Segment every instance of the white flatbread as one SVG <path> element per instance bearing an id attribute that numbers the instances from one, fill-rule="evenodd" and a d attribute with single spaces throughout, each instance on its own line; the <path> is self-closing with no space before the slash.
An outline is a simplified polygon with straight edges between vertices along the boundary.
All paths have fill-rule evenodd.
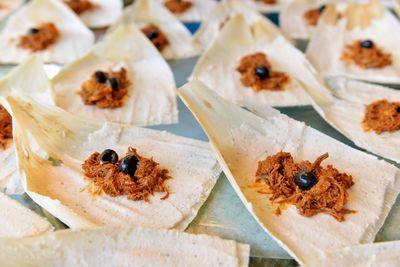
<path id="1" fill-rule="evenodd" d="M 123 0 L 91 0 L 89 1 L 97 6 L 93 10 L 88 10 L 78 15 L 80 19 L 84 22 L 84 24 L 91 28 L 101 28 L 106 27 L 110 25 L 115 22 L 122 13 L 123 9 Z M 64 1 L 60 0 L 58 1 Z"/>
<path id="2" fill-rule="evenodd" d="M 247 24 L 244 15 L 235 14 L 227 23 L 220 32 L 219 35 L 211 45 L 200 58 L 194 69 L 190 79 L 198 79 L 211 88 L 224 98 L 236 104 L 250 108 L 267 105 L 278 106 L 299 106 L 311 104 L 310 98 L 304 90 L 304 86 L 314 86 L 318 83 L 317 78 L 313 69 L 302 53 L 290 44 L 279 32 L 276 28 L 263 20 L 258 21 L 252 25 Z M 284 72 L 289 76 L 290 80 L 283 91 L 275 91 L 263 90 L 255 92 L 250 88 L 244 86 L 240 80 L 241 76 L 236 69 L 239 65 L 242 57 L 259 52 L 265 53 L 274 70 Z"/>
<path id="3" fill-rule="evenodd" d="M 198 49 L 194 45 L 192 36 L 189 30 L 166 8 L 156 0 L 138 0 L 131 6 L 127 7 L 121 17 L 112 28 L 115 28 L 122 24 L 135 24 L 140 29 L 144 28 L 152 24 L 153 25 L 157 26 L 166 37 L 169 43 L 161 52 L 164 58 L 169 60 L 174 59 L 179 59 L 192 57 L 198 54 Z"/>
<path id="4" fill-rule="evenodd" d="M 285 8 L 284 8 L 280 14 L 280 24 L 282 31 L 286 33 L 289 37 L 297 39 L 309 39 L 312 33 L 316 26 L 308 25 L 308 24 L 303 15 L 308 11 L 313 9 L 317 9 L 328 2 L 327 0 L 294 0 Z"/>
<path id="5" fill-rule="evenodd" d="M 396 47 L 400 46 L 400 21 L 389 11 L 384 8 L 379 1 L 374 0 L 367 4 L 348 4 L 345 12 L 341 15 L 340 19 L 332 21 L 332 16 L 335 16 L 335 5 L 331 4 L 323 13 L 308 45 L 306 55 L 310 61 L 321 74 L 325 76 L 333 76 L 342 75 L 350 78 L 386 84 L 396 84 L 400 83 L 400 52 Z M 364 40 L 370 38 L 383 52 L 392 54 L 392 64 L 383 68 L 379 68 L 363 69 L 354 64 L 348 65 L 341 58 L 343 52 L 346 46 L 358 40 Z M 387 32 L 390 28 L 390 34 Z"/>
<path id="6" fill-rule="evenodd" d="M 213 8 L 217 3 L 215 0 L 186 0 L 184 1 L 189 1 L 193 4 L 191 8 L 180 14 L 175 14 L 176 17 L 180 20 L 184 22 L 197 22 L 205 20 L 206 18 Z M 164 4 L 167 0 L 154 0 L 159 2 L 160 4 Z"/>
<path id="7" fill-rule="evenodd" d="M 25 35 L 30 28 L 40 26 L 41 24 L 50 22 L 55 24 L 60 34 L 59 39 L 53 44 L 43 51 L 34 52 L 46 63 L 67 63 L 72 61 L 81 56 L 90 49 L 94 42 L 94 35 L 80 20 L 70 9 L 58 0 L 33 0 L 26 4 L 13 14 L 8 19 L 4 28 L 0 34 L 0 63 L 20 63 L 32 54 L 31 50 L 18 47 L 19 37 Z"/>
<path id="8" fill-rule="evenodd" d="M 351 140 L 358 146 L 386 158 L 400 163 L 400 152 L 398 148 L 400 145 L 400 131 L 392 132 L 385 132 L 378 134 L 373 131 L 364 132 L 362 124 L 365 114 L 365 110 L 366 106 L 376 101 L 385 99 L 392 102 L 400 102 L 400 91 L 381 86 L 343 78 L 333 77 L 329 77 L 327 82 L 331 89 L 330 91 L 319 90 L 315 88 L 308 88 L 310 95 L 314 97 L 315 102 L 314 106 L 317 111 L 325 120 Z"/>
<path id="9" fill-rule="evenodd" d="M 321 258 L 316 259 L 309 264 L 307 264 L 307 267 L 320 266 L 330 267 L 343 266 L 364 267 L 365 266 L 379 266 L 394 267 L 399 266 L 400 262 L 400 241 L 392 241 L 390 242 L 385 242 L 362 245 L 352 247 L 348 247 L 342 250 L 338 251 L 332 252 Z"/>
<path id="10" fill-rule="evenodd" d="M 53 228 L 49 222 L 45 218 L 41 217 L 11 198 L 4 194 L 0 192 L 0 238 L 20 238 L 30 236 L 32 236 L 52 230 Z"/>
<path id="11" fill-rule="evenodd" d="M 195 42 L 197 43 L 204 49 L 208 48 L 217 37 L 221 29 L 234 14 L 239 14 L 243 15 L 246 19 L 246 23 L 250 27 L 259 21 L 263 21 L 270 24 L 271 28 L 274 27 L 271 21 L 270 21 L 264 16 L 249 6 L 245 4 L 242 0 L 222 0 L 209 14 L 207 18 L 201 25 L 199 30 L 195 34 Z M 279 32 L 278 28 L 276 31 Z"/>
<path id="12" fill-rule="evenodd" d="M 249 260 L 249 246 L 232 241 L 205 235 L 195 235 L 173 231 L 155 230 L 140 228 L 104 228 L 92 230 L 62 230 L 32 238 L 0 240 L 0 265 L 6 267 L 33 266 L 49 267 L 86 266 L 112 267 L 143 266 L 166 267 L 171 266 L 206 266 L 247 267 Z"/>
<path id="13" fill-rule="evenodd" d="M 142 125 L 168 124 L 178 122 L 178 114 L 174 79 L 171 69 L 149 40 L 133 25 L 121 25 L 111 32 L 86 55 L 67 66 L 57 75 L 52 80 L 56 96 L 56 105 L 74 114 L 87 118 L 88 120 L 107 121 L 125 124 Z M 127 77 L 131 84 L 128 89 L 128 93 L 123 106 L 113 109 L 101 109 L 93 105 L 85 105 L 78 93 L 81 89 L 81 85 L 97 70 L 107 71 L 111 69 L 118 72 L 122 66 L 127 70 Z"/>
<path id="14" fill-rule="evenodd" d="M 1 0 L 0 3 L 0 20 L 4 19 L 7 16 L 20 6 L 24 1 L 22 0 Z"/>
<path id="15" fill-rule="evenodd" d="M 14 92 L 18 92 L 30 95 L 31 97 L 44 104 L 50 105 L 54 105 L 54 97 L 50 82 L 44 71 L 42 63 L 38 56 L 33 55 L 14 69 L 0 81 L 0 97 L 2 98 Z M 20 183 L 16 163 L 16 157 L 14 149 L 14 145 L 11 140 L 5 150 L 0 149 L 0 189 L 4 191 L 8 194 L 23 194 L 23 189 Z M 10 112 L 8 105 L 3 101 L 0 100 L 0 103 Z"/>
<path id="16" fill-rule="evenodd" d="M 316 258 L 322 257 L 326 253 L 362 243 L 369 243 L 373 241 L 376 234 L 383 224 L 400 190 L 400 173 L 397 168 L 375 157 L 349 147 L 323 134 L 272 109 L 268 110 L 269 116 L 262 118 L 222 99 L 215 93 L 196 80 L 179 89 L 179 95 L 197 118 L 208 136 L 225 174 L 242 201 L 254 217 L 264 229 L 270 235 L 301 264 L 306 264 Z M 254 186 L 255 180 L 255 174 L 259 161 L 280 151 L 286 151 L 291 153 L 295 161 L 308 160 L 312 161 L 328 151 L 329 157 L 322 165 L 331 164 L 340 171 L 352 175 L 355 184 L 347 191 L 349 195 L 346 208 L 358 211 L 347 215 L 344 222 L 339 222 L 327 214 L 320 214 L 310 217 L 301 216 L 295 206 L 291 205 L 283 210 L 280 216 L 273 215 L 274 209 L 267 195 L 258 193 L 258 188 Z"/>
<path id="17" fill-rule="evenodd" d="M 47 108 L 39 106 L 35 101 L 28 102 L 21 97 L 7 97 L 14 117 L 15 133 L 18 140 L 15 144 L 19 162 L 19 171 L 25 191 L 33 200 L 71 228 L 83 228 L 99 226 L 139 226 L 162 229 L 177 229 L 183 231 L 196 215 L 198 211 L 209 195 L 220 173 L 220 168 L 208 144 L 159 131 L 116 124 L 95 124 L 81 117 L 76 117 L 56 107 Z M 165 182 L 170 192 L 168 199 L 160 200 L 164 193 L 157 193 L 149 197 L 149 202 L 129 200 L 126 196 L 110 197 L 104 194 L 95 197 L 85 189 L 88 185 L 81 167 L 84 161 L 94 152 L 101 152 L 106 149 L 114 149 L 122 158 L 130 146 L 135 147 L 140 155 L 148 158 L 152 157 L 161 167 L 169 170 L 170 179 Z M 32 150 L 32 139 L 40 149 Z"/>

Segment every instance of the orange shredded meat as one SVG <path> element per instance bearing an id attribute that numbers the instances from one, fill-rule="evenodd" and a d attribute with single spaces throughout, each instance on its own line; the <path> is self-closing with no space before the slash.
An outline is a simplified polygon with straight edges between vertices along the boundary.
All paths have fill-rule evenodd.
<path id="1" fill-rule="evenodd" d="M 171 11 L 173 13 L 177 14 L 181 14 L 185 12 L 194 5 L 193 4 L 193 3 L 189 1 L 181 0 L 166 0 L 164 3 L 165 7 Z"/>
<path id="2" fill-rule="evenodd" d="M 36 28 L 32 28 L 27 34 L 20 37 L 19 41 L 18 46 L 22 48 L 31 50 L 32 52 L 41 51 L 46 49 L 57 41 L 60 35 L 60 34 L 55 24 L 51 23 L 45 23 Z"/>
<path id="3" fill-rule="evenodd" d="M 341 57 L 341 59 L 349 64 L 355 64 L 364 69 L 377 68 L 382 68 L 392 64 L 392 59 L 391 54 L 383 52 L 381 49 L 374 45 L 373 47 L 369 48 L 365 48 L 361 47 L 361 41 L 355 41 L 353 44 L 347 45 Z"/>
<path id="4" fill-rule="evenodd" d="M 289 82 L 289 76 L 282 72 L 274 71 L 273 72 L 272 67 L 264 53 L 255 53 L 242 58 L 240 64 L 236 69 L 241 75 L 241 81 L 243 85 L 247 87 L 251 87 L 253 91 L 268 90 L 275 91 L 284 90 L 285 85 Z M 269 71 L 269 78 L 261 79 L 256 73 L 256 68 L 260 66 L 265 66 Z"/>
<path id="5" fill-rule="evenodd" d="M 275 4 L 278 2 L 275 0 L 254 0 L 257 2 L 261 2 L 265 4 Z"/>
<path id="6" fill-rule="evenodd" d="M 147 158 L 140 156 L 134 148 L 130 147 L 126 155 L 133 155 L 138 159 L 137 168 L 133 177 L 130 175 L 119 171 L 119 167 L 121 160 L 115 164 L 109 163 L 102 164 L 100 161 L 100 153 L 96 152 L 91 155 L 83 164 L 82 167 L 86 179 L 93 183 L 95 190 L 89 190 L 92 194 L 97 195 L 104 193 L 112 197 L 115 197 L 125 195 L 130 199 L 136 201 L 144 200 L 145 201 L 149 201 L 149 197 L 157 192 L 165 193 L 161 199 L 163 200 L 169 197 L 169 189 L 165 184 L 166 180 L 171 178 L 168 174 L 168 170 L 159 167 L 159 164 L 152 159 Z"/>
<path id="7" fill-rule="evenodd" d="M 313 8 L 315 9 L 311 9 L 305 12 L 303 16 L 308 25 L 313 26 L 317 25 L 319 19 L 322 13 L 320 10 L 320 8 Z"/>
<path id="8" fill-rule="evenodd" d="M 113 72 L 115 71 L 104 72 L 105 77 L 106 75 L 107 80 L 103 82 L 99 82 L 96 78 L 95 74 L 92 75 L 91 78 L 83 83 L 79 94 L 86 105 L 95 105 L 99 108 L 103 109 L 108 108 L 114 108 L 121 107 L 128 92 L 128 88 L 131 84 L 127 77 L 127 72 L 125 68 L 121 68 L 119 71 Z M 109 83 L 110 79 L 115 79 L 118 86 L 113 89 L 112 85 Z"/>
<path id="9" fill-rule="evenodd" d="M 295 163 L 291 154 L 287 152 L 279 152 L 258 163 L 258 168 L 256 172 L 256 183 L 266 186 L 268 190 L 260 193 L 272 194 L 270 199 L 273 203 L 284 204 L 292 204 L 296 206 L 302 216 L 310 217 L 319 213 L 326 213 L 332 216 L 340 222 L 345 220 L 344 214 L 355 212 L 344 208 L 348 200 L 348 196 L 347 189 L 354 184 L 352 176 L 345 173 L 341 173 L 331 165 L 324 167 L 320 166 L 321 162 L 330 156 L 327 153 L 317 158 L 314 163 L 307 161 L 303 161 Z M 317 180 L 316 184 L 308 190 L 302 190 L 295 182 L 295 178 L 300 171 L 311 172 Z M 282 211 L 278 206 L 277 215 Z"/>
<path id="10" fill-rule="evenodd" d="M 142 31 L 149 39 L 158 50 L 158 51 L 162 52 L 165 47 L 169 45 L 169 42 L 164 33 L 156 26 L 152 24 L 151 24 L 146 27 L 142 29 Z"/>
<path id="11" fill-rule="evenodd" d="M 79 15 L 87 11 L 95 9 L 97 6 L 97 5 L 88 0 L 64 0 L 64 3 L 68 5 L 77 15 Z"/>
<path id="12" fill-rule="evenodd" d="M 7 145 L 9 139 L 12 139 L 12 119 L 10 115 L 5 108 L 1 105 L 0 106 L 0 148 L 5 149 L 6 149 Z"/>
<path id="13" fill-rule="evenodd" d="M 366 107 L 365 112 L 364 118 L 362 124 L 365 131 L 369 131 L 372 130 L 379 134 L 383 132 L 394 132 L 400 130 L 400 102 L 390 102 L 386 100 L 381 100 L 373 102 Z"/>

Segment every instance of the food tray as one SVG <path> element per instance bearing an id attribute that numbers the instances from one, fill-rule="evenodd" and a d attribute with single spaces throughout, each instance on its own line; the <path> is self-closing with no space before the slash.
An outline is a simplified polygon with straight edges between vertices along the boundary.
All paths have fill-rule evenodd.
<path id="1" fill-rule="evenodd" d="M 245 207 L 231 186 L 223 173 L 222 173 L 210 196 L 200 210 L 198 215 L 188 228 L 186 232 L 197 233 L 205 233 L 239 241 L 251 245 L 251 266 L 263 266 L 272 264 L 276 266 L 291 266 L 296 264 L 284 250 L 278 246 L 276 242 L 265 233 Z M 311 106 L 300 107 L 278 108 L 281 112 L 314 128 L 350 146 L 355 147 L 353 143 L 326 123 L 314 110 Z M 154 126 L 148 128 L 167 131 L 175 134 L 200 140 L 207 141 L 207 137 L 194 117 L 182 102 L 178 99 L 179 119 L 179 124 Z M 399 196 L 383 227 L 376 237 L 376 241 L 400 240 L 400 198 Z M 198 58 L 193 58 L 169 62 L 174 74 L 177 88 L 185 84 Z M 39 214 L 48 218 L 56 229 L 64 229 L 65 225 L 34 203 L 25 193 L 23 196 L 11 196 Z M 46 65 L 45 69 L 49 76 L 53 76 L 60 70 L 61 66 L 55 65 Z M 0 69 L 0 78 L 15 66 L 3 65 Z M 185 24 L 191 32 L 195 32 L 199 27 L 198 23 Z M 278 24 L 278 14 L 271 14 L 267 16 L 274 22 Z M 300 49 L 304 50 L 306 44 L 302 42 L 297 44 Z M 101 36 L 103 32 L 97 32 L 97 36 Z"/>

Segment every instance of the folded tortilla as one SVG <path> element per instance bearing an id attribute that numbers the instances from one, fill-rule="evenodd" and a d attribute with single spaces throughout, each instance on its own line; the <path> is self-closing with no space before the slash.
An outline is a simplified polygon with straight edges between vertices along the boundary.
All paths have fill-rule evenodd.
<path id="1" fill-rule="evenodd" d="M 330 252 L 354 245 L 373 242 L 376 234 L 383 224 L 400 191 L 400 172 L 397 168 L 375 157 L 347 146 L 301 123 L 281 114 L 276 110 L 266 107 L 263 119 L 223 99 L 198 81 L 194 81 L 179 89 L 179 95 L 198 120 L 207 134 L 224 172 L 240 198 L 262 228 L 276 240 L 279 245 L 283 248 L 301 264 L 305 264 Z M 256 178 L 255 174 L 259 161 L 280 151 L 290 152 L 296 161 L 313 160 L 328 151 L 329 157 L 322 165 L 331 164 L 339 170 L 353 176 L 354 185 L 347 191 L 349 195 L 346 208 L 358 211 L 353 214 L 347 214 L 345 222 L 339 222 L 327 214 L 320 214 L 310 217 L 301 216 L 294 205 L 286 206 L 279 217 L 273 213 L 275 209 L 267 195 L 258 193 L 258 188 L 254 186 Z"/>
<path id="2" fill-rule="evenodd" d="M 249 260 L 249 246 L 232 241 L 205 235 L 196 235 L 172 231 L 125 227 L 126 228 L 106 228 L 87 230 L 62 230 L 30 238 L 18 239 L 0 239 L 0 265 L 5 267 L 34 266 L 48 267 L 77 266 L 105 266 L 109 267 L 116 266 L 163 266 L 206 266 L 247 267 Z"/>
<path id="3" fill-rule="evenodd" d="M 14 119 L 15 145 L 18 158 L 18 170 L 26 193 L 37 203 L 71 228 L 83 228 L 99 226 L 141 226 L 151 228 L 184 230 L 193 219 L 211 191 L 220 173 L 220 167 L 207 143 L 177 136 L 164 132 L 149 129 L 106 123 L 96 123 L 81 117 L 74 116 L 56 107 L 43 107 L 36 102 L 22 96 L 8 96 L 7 100 Z M 168 171 L 171 177 L 165 183 L 171 193 L 167 199 L 161 200 L 163 193 L 156 193 L 149 197 L 149 202 L 129 200 L 126 196 L 113 197 L 103 194 L 95 196 L 87 190 L 89 183 L 85 178 L 81 165 L 94 152 L 101 152 L 107 149 L 113 149 L 121 156 L 125 154 L 130 146 L 136 148 L 141 155 L 147 158 L 152 158 Z M 34 150 L 33 145 L 39 148 Z"/>
<path id="4" fill-rule="evenodd" d="M 30 28 L 39 26 L 44 23 L 54 23 L 61 35 L 56 42 L 43 51 L 34 52 L 46 63 L 67 63 L 72 61 L 81 56 L 90 49 L 94 42 L 94 35 L 68 7 L 59 0 L 33 0 L 23 6 L 10 16 L 0 34 L 0 62 L 3 63 L 20 63 L 34 53 L 29 50 L 18 47 L 19 39 L 21 35 L 25 35 Z"/>

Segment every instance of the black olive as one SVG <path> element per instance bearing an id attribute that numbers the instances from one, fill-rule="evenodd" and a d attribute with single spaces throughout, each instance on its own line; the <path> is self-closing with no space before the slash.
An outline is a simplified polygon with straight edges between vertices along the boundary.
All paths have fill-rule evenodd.
<path id="1" fill-rule="evenodd" d="M 133 155 L 128 155 L 121 160 L 119 168 L 119 171 L 129 175 L 133 177 L 136 171 L 138 162 L 140 160 Z"/>
<path id="2" fill-rule="evenodd" d="M 117 91 L 119 90 L 119 86 L 120 86 L 119 82 L 117 78 L 109 78 L 108 77 L 107 82 L 111 87 L 113 91 Z"/>
<path id="3" fill-rule="evenodd" d="M 270 74 L 270 73 L 269 69 L 265 66 L 258 66 L 255 71 L 256 71 L 256 75 L 262 80 L 269 78 Z"/>
<path id="4" fill-rule="evenodd" d="M 400 106 L 399 107 L 398 106 L 396 110 L 398 114 L 399 112 L 400 114 Z"/>
<path id="5" fill-rule="evenodd" d="M 320 6 L 318 10 L 320 14 L 321 13 L 324 12 L 325 8 L 326 10 L 326 5 L 321 5 L 323 6 Z"/>
<path id="6" fill-rule="evenodd" d="M 29 34 L 33 35 L 38 33 L 40 30 L 37 28 L 31 28 L 28 30 L 28 34 Z"/>
<path id="7" fill-rule="evenodd" d="M 101 164 L 110 163 L 114 164 L 118 162 L 118 155 L 115 151 L 110 149 L 105 149 L 100 156 L 100 160 Z"/>
<path id="8" fill-rule="evenodd" d="M 95 77 L 97 83 L 105 83 L 107 80 L 107 75 L 102 71 L 99 70 L 94 73 Z"/>
<path id="9" fill-rule="evenodd" d="M 151 40 L 152 40 L 158 37 L 158 31 L 156 30 L 151 30 L 147 33 L 147 37 Z"/>
<path id="10" fill-rule="evenodd" d="M 308 190 L 312 188 L 318 181 L 313 173 L 311 172 L 310 172 L 301 171 L 296 174 L 294 181 L 297 186 L 299 186 L 300 189 L 304 190 Z"/>
<path id="11" fill-rule="evenodd" d="M 369 48 L 367 49 L 372 48 L 374 47 L 374 45 L 373 41 L 366 39 L 368 40 L 364 40 L 360 42 L 360 46 L 363 48 Z"/>

